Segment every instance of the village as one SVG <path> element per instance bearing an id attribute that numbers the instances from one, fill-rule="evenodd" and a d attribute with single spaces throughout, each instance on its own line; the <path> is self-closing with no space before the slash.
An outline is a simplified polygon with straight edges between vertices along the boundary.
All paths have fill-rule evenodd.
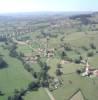
<path id="1" fill-rule="evenodd" d="M 40 58 L 46 57 L 47 61 L 46 59 L 46 63 L 48 63 L 49 59 L 55 57 L 55 55 L 56 49 L 54 48 L 48 48 L 48 44 L 49 46 L 47 39 L 46 37 L 46 43 L 44 48 L 40 48 L 41 46 L 40 44 L 39 48 L 33 50 L 34 52 L 34 54 L 30 53 L 26 54 L 25 53 L 22 59 L 27 63 L 30 64 L 30 63 L 33 64 L 38 62 L 36 61 Z M 83 57 L 80 61 L 80 65 L 83 66 L 82 68 L 78 69 L 76 69 L 76 73 L 77 73 L 84 77 L 88 77 L 90 78 L 94 77 L 98 77 L 98 69 L 94 68 L 90 65 L 89 66 L 88 59 L 89 58 L 83 59 Z M 58 65 L 57 69 L 56 70 L 57 74 L 62 74 L 60 75 L 64 74 L 62 65 L 65 65 L 69 63 L 74 63 L 68 60 L 61 60 Z M 58 77 L 54 77 L 56 78 L 53 78 L 50 88 L 51 86 L 55 87 L 53 88 L 56 89 L 61 85 L 63 84 L 63 79 Z M 13 37 L 13 42 L 19 45 L 29 45 L 30 48 L 32 48 L 32 41 L 28 40 L 26 42 L 15 40 Z M 71 83 L 73 82 L 69 80 L 69 83 Z"/>
<path id="2" fill-rule="evenodd" d="M 98 40 L 98 27 L 97 20 L 98 14 L 93 14 L 86 14 L 68 17 L 62 14 L 58 15 L 51 15 L 51 18 L 46 16 L 41 17 L 37 16 L 33 19 L 31 15 L 31 17 L 19 17 L 12 20 L 9 18 L 12 21 L 7 20 L 1 21 L 2 23 L 0 29 L 0 100 L 97 100 L 98 96 L 98 44 L 97 46 Z M 2 27 L 7 24 L 8 27 Z M 9 25 L 10 22 L 10 27 Z"/>

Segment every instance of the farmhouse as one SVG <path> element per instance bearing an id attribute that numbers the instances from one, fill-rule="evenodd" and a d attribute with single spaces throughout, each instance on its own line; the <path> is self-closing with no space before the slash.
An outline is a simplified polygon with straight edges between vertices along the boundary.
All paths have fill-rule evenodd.
<path id="1" fill-rule="evenodd" d="M 48 49 L 46 52 L 47 57 L 53 57 L 54 55 L 55 49 L 53 47 L 52 49 Z"/>
<path id="2" fill-rule="evenodd" d="M 54 80 L 54 85 L 55 89 L 58 88 L 59 84 L 59 81 L 56 77 Z"/>
<path id="3" fill-rule="evenodd" d="M 98 69 L 91 68 L 91 67 L 88 63 L 88 62 L 87 60 L 84 72 L 83 71 L 82 76 L 90 76 L 95 75 L 93 76 L 98 76 Z"/>
<path id="4" fill-rule="evenodd" d="M 36 63 L 38 58 L 38 55 L 32 56 L 32 54 L 28 54 L 24 56 L 23 59 L 25 61 L 29 63 Z"/>

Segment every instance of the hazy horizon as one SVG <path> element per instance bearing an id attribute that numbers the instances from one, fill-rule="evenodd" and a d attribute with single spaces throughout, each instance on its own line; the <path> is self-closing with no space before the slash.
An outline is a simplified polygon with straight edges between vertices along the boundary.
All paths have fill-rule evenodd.
<path id="1" fill-rule="evenodd" d="M 0 0 L 0 14 L 13 13 L 18 13 L 33 12 L 79 12 L 83 11 L 82 12 L 86 11 L 89 12 L 98 11 L 98 0 Z"/>

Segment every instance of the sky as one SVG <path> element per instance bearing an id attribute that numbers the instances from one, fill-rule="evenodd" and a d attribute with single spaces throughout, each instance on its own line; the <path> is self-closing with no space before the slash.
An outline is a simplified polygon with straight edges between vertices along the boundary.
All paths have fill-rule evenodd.
<path id="1" fill-rule="evenodd" d="M 72 11 L 98 11 L 98 0 L 0 0 L 0 13 L 8 13 L 23 12 L 29 12 L 44 11 L 56 11 L 54 12 L 59 11 L 69 11 L 67 12 Z"/>

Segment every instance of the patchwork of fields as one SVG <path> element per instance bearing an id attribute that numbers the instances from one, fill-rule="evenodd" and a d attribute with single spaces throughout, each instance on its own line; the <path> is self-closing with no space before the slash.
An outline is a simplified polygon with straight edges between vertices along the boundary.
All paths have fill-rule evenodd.
<path id="1" fill-rule="evenodd" d="M 22 97 L 23 100 L 50 100 L 49 96 L 45 90 L 44 87 L 49 89 L 55 100 L 69 100 L 69 99 L 77 90 L 81 90 L 81 92 L 77 96 L 70 100 L 79 100 L 76 98 L 83 98 L 80 100 L 97 100 L 98 96 L 98 77 L 91 77 L 87 76 L 83 77 L 79 74 L 78 75 L 77 70 L 84 69 L 86 64 L 82 64 L 80 60 L 85 60 L 87 59 L 89 64 L 91 68 L 96 69 L 98 69 L 98 24 L 93 24 L 91 23 L 86 25 L 82 23 L 81 18 L 79 19 L 67 19 L 65 16 L 63 19 L 63 17 L 55 19 L 53 15 L 53 22 L 47 18 L 43 17 L 42 19 L 37 20 L 32 20 L 35 23 L 30 23 L 30 19 L 29 18 L 25 19 L 25 24 L 21 21 L 19 22 L 22 29 L 22 32 L 19 33 L 14 30 L 17 34 L 13 34 L 11 33 L 12 36 L 7 38 L 7 40 L 3 41 L 4 42 L 0 41 L 0 60 L 2 59 L 1 58 L 6 62 L 8 66 L 5 68 L 1 68 L 0 71 L 0 92 L 5 93 L 2 95 L 0 95 L 0 100 L 11 100 L 7 98 L 10 96 L 13 96 L 16 90 L 27 90 L 25 94 Z M 31 82 L 35 82 L 37 81 L 40 83 L 36 85 L 33 83 L 30 88 L 34 88 L 38 85 L 38 90 L 32 90 L 28 91 L 28 87 Z M 28 32 L 26 32 L 22 33 L 25 25 L 27 25 L 28 26 L 24 28 L 28 28 Z M 62 69 L 63 74 L 59 73 L 59 75 L 57 75 L 57 71 L 58 69 Z M 12 40 L 15 39 L 20 42 L 22 42 L 25 44 L 14 43 L 16 42 Z M 60 86 L 55 86 L 55 85 L 58 79 L 59 81 Z M 13 57 L 9 53 L 17 54 Z M 18 53 L 22 55 L 20 56 L 16 57 Z M 18 24 L 16 22 L 16 27 L 19 28 Z M 8 33 L 3 36 L 5 36 L 9 35 L 9 33 Z M 87 18 L 92 21 L 92 16 L 91 19 L 87 17 Z M 50 87 L 51 83 L 52 85 L 52 90 Z M 30 32 L 29 29 L 33 29 Z M 12 22 L 11 25 L 13 25 L 14 26 Z M 2 33 L 0 33 L 1 35 L 2 37 Z"/>

